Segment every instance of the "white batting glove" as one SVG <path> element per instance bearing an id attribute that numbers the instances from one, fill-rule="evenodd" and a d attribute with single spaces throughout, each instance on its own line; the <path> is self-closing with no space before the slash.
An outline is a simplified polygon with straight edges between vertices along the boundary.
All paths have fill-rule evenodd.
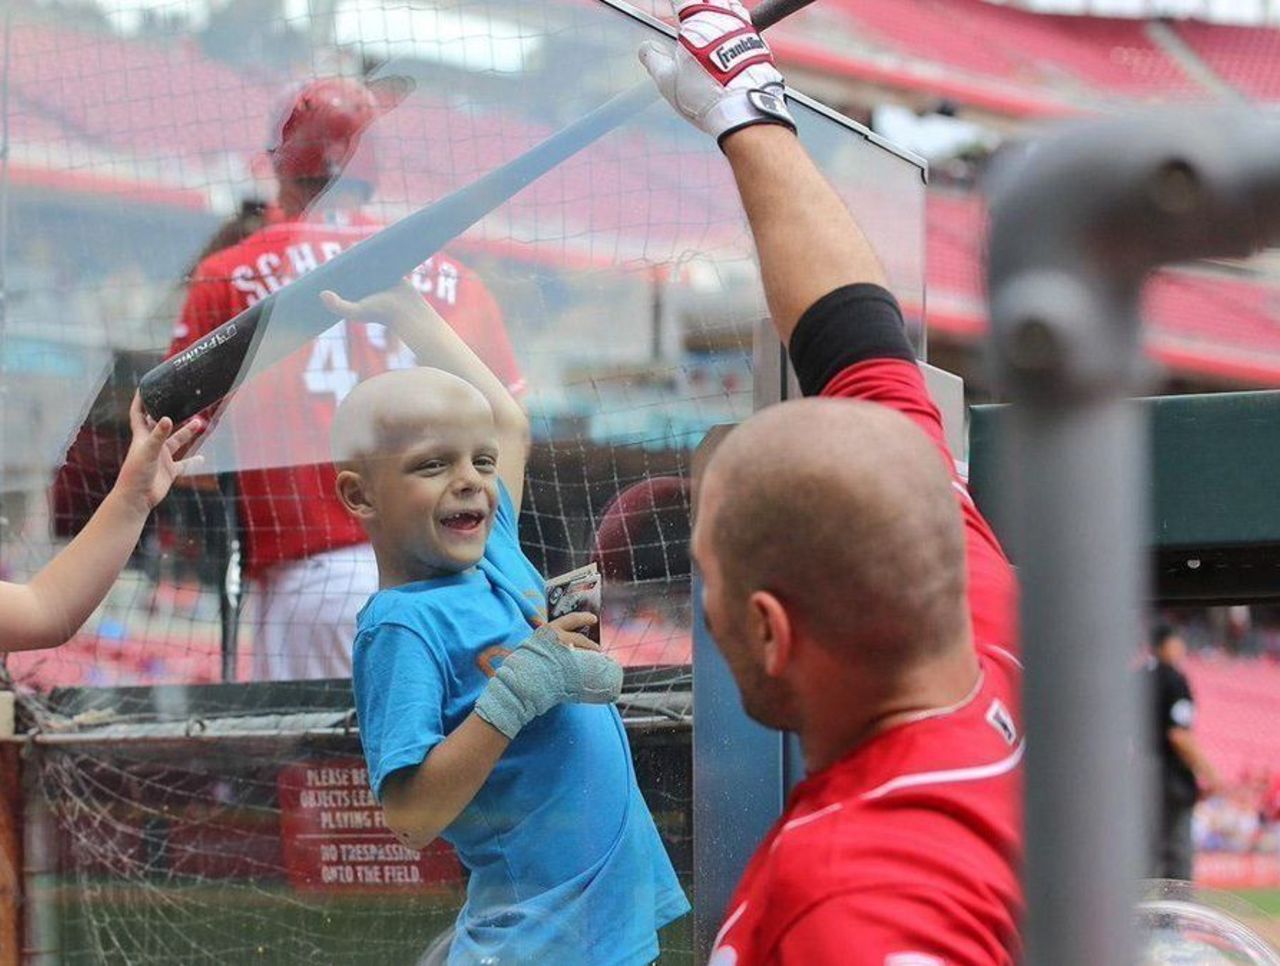
<path id="1" fill-rule="evenodd" d="M 795 123 L 785 104 L 783 78 L 776 68 L 771 51 L 751 23 L 747 10 L 738 0 L 675 0 L 675 10 L 681 25 L 676 45 L 647 40 L 640 48 L 639 57 L 662 94 L 680 114 L 721 143 L 726 135 L 749 125 L 761 123 L 781 124 L 795 131 Z"/>

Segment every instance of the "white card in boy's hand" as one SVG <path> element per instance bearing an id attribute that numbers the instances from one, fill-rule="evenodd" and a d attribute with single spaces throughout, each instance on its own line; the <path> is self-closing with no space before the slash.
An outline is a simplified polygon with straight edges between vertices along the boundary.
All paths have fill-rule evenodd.
<path id="1" fill-rule="evenodd" d="M 597 622 L 582 632 L 596 643 L 600 642 L 600 619 L 602 606 L 602 578 L 596 563 L 592 563 L 546 581 L 547 617 L 550 621 L 567 614 L 579 612 L 591 613 L 597 617 Z"/>

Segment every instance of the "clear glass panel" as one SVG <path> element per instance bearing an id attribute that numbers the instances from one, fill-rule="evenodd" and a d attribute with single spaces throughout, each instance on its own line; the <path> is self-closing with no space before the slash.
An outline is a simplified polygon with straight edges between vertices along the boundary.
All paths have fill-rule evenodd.
<path id="1" fill-rule="evenodd" d="M 125 408 L 136 379 L 167 352 L 194 267 L 203 253 L 232 235 L 281 218 L 266 147 L 292 84 L 364 67 L 372 80 L 397 80 L 400 99 L 369 127 L 347 171 L 376 172 L 376 193 L 357 215 L 332 203 L 350 176 L 309 207 L 309 217 L 342 223 L 323 241 L 216 264 L 233 276 L 202 320 L 229 316 L 373 231 L 466 186 L 644 78 L 632 52 L 652 28 L 602 3 L 471 3 L 430 10 L 339 1 L 326 16 L 304 16 L 305 5 L 104 5 L 98 23 L 86 14 L 14 13 L 9 22 L 9 65 L 4 428 L 5 562 L 14 576 L 30 575 L 85 519 L 113 478 L 125 439 Z M 751 325 L 766 313 L 748 236 L 726 166 L 714 146 L 656 102 L 502 204 L 476 206 L 477 222 L 417 277 L 420 287 L 436 291 L 447 318 L 459 288 L 453 266 L 468 268 L 453 321 L 522 394 L 536 433 L 522 532 L 537 564 L 553 574 L 585 562 L 603 509 L 619 490 L 649 476 L 682 474 L 685 456 L 708 426 L 740 419 L 749 411 Z M 49 684 L 219 680 L 217 594 L 225 540 L 221 500 L 188 490 L 168 500 L 106 606 L 69 650 L 11 661 L 18 675 Z M 248 381 L 203 444 L 207 471 L 326 464 L 331 407 L 360 377 L 410 358 L 379 326 L 338 326 Z M 923 303 L 923 189 L 918 168 L 826 114 L 797 105 L 803 137 L 871 235 L 905 304 Z M 309 551 L 348 541 L 305 512 L 306 489 L 271 495 L 281 513 L 271 538 L 289 544 L 309 522 Z M 261 349 L 330 319 L 310 298 L 299 323 L 266 325 Z M 685 572 L 678 536 L 660 536 L 645 573 Z M 635 647 L 652 663 L 679 662 L 688 651 L 682 635 L 661 646 L 650 630 Z M 253 601 L 240 626 L 240 678 L 253 676 Z M 250 529 L 245 550 L 254 575 L 264 539 Z"/>
<path id="2" fill-rule="evenodd" d="M 361 0 L 234 2 L 98 2 L 4 7 L 3 132 L 9 151 L 0 186 L 0 547 L 6 579 L 27 580 L 81 529 L 113 482 L 128 442 L 127 406 L 141 376 L 166 357 L 182 319 L 210 328 L 391 223 L 451 195 L 645 79 L 634 50 L 656 27 L 603 2 L 446 2 L 433 7 Z M 172 493 L 153 515 L 133 559 L 84 628 L 64 648 L 8 656 L 27 721 L 71 730 L 32 759 L 29 809 L 39 864 L 60 884 L 33 906 L 32 927 L 69 962 L 92 961 L 413 961 L 457 907 L 459 869 L 403 859 L 380 827 L 334 855 L 336 823 L 374 821 L 350 716 L 349 645 L 355 611 L 377 584 L 371 558 L 330 494 L 329 425 L 335 404 L 363 378 L 411 359 L 385 328 L 332 321 L 311 296 L 265 328 L 258 363 L 283 346 L 294 354 L 249 376 L 202 444 L 209 476 Z M 420 288 L 519 396 L 534 432 L 519 534 L 531 562 L 548 578 L 596 560 L 605 568 L 603 643 L 629 671 L 622 705 L 642 788 L 679 873 L 688 874 L 690 650 L 687 478 L 691 453 L 709 426 L 743 419 L 752 409 L 752 331 L 766 312 L 748 232 L 719 150 L 656 101 L 508 198 L 495 198 L 415 276 Z M 923 305 L 924 195 L 920 168 L 823 111 L 796 103 L 802 136 L 873 239 L 904 304 Z M 379 107 L 341 181 L 306 205 L 307 232 L 296 231 L 265 151 L 298 85 L 333 76 L 362 77 L 379 91 Z M 692 950 L 687 924 L 663 936 L 674 962 Z M 409 267 L 434 253 L 417 238 L 398 257 Z M 377 188 L 357 212 L 348 199 L 367 177 Z M 258 242 L 218 254 L 256 231 Z"/>

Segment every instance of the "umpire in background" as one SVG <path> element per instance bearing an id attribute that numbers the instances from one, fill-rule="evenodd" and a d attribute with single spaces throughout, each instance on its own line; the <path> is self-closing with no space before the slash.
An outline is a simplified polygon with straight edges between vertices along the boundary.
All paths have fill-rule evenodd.
<path id="1" fill-rule="evenodd" d="M 1154 748 L 1159 770 L 1158 811 L 1152 861 L 1152 876 L 1191 881 L 1193 874 L 1192 812 L 1198 797 L 1213 795 L 1219 788 L 1219 777 L 1193 735 L 1195 704 L 1189 683 L 1181 668 L 1186 652 L 1186 643 L 1172 627 L 1162 624 L 1153 629 L 1151 640 L 1151 658 L 1147 666 L 1155 717 Z"/>

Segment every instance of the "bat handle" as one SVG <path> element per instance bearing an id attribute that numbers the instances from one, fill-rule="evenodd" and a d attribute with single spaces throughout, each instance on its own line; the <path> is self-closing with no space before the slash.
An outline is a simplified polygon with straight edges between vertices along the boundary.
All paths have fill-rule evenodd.
<path id="1" fill-rule="evenodd" d="M 752 23 L 758 31 L 762 31 L 797 12 L 810 4 L 814 0 L 762 0 L 751 12 Z"/>
<path id="2" fill-rule="evenodd" d="M 243 376 L 244 362 L 253 345 L 261 316 L 269 309 L 272 299 L 267 299 L 254 305 L 234 319 L 157 365 L 145 374 L 138 386 L 145 411 L 155 419 L 168 415 L 177 425 L 219 401 L 235 387 Z"/>

